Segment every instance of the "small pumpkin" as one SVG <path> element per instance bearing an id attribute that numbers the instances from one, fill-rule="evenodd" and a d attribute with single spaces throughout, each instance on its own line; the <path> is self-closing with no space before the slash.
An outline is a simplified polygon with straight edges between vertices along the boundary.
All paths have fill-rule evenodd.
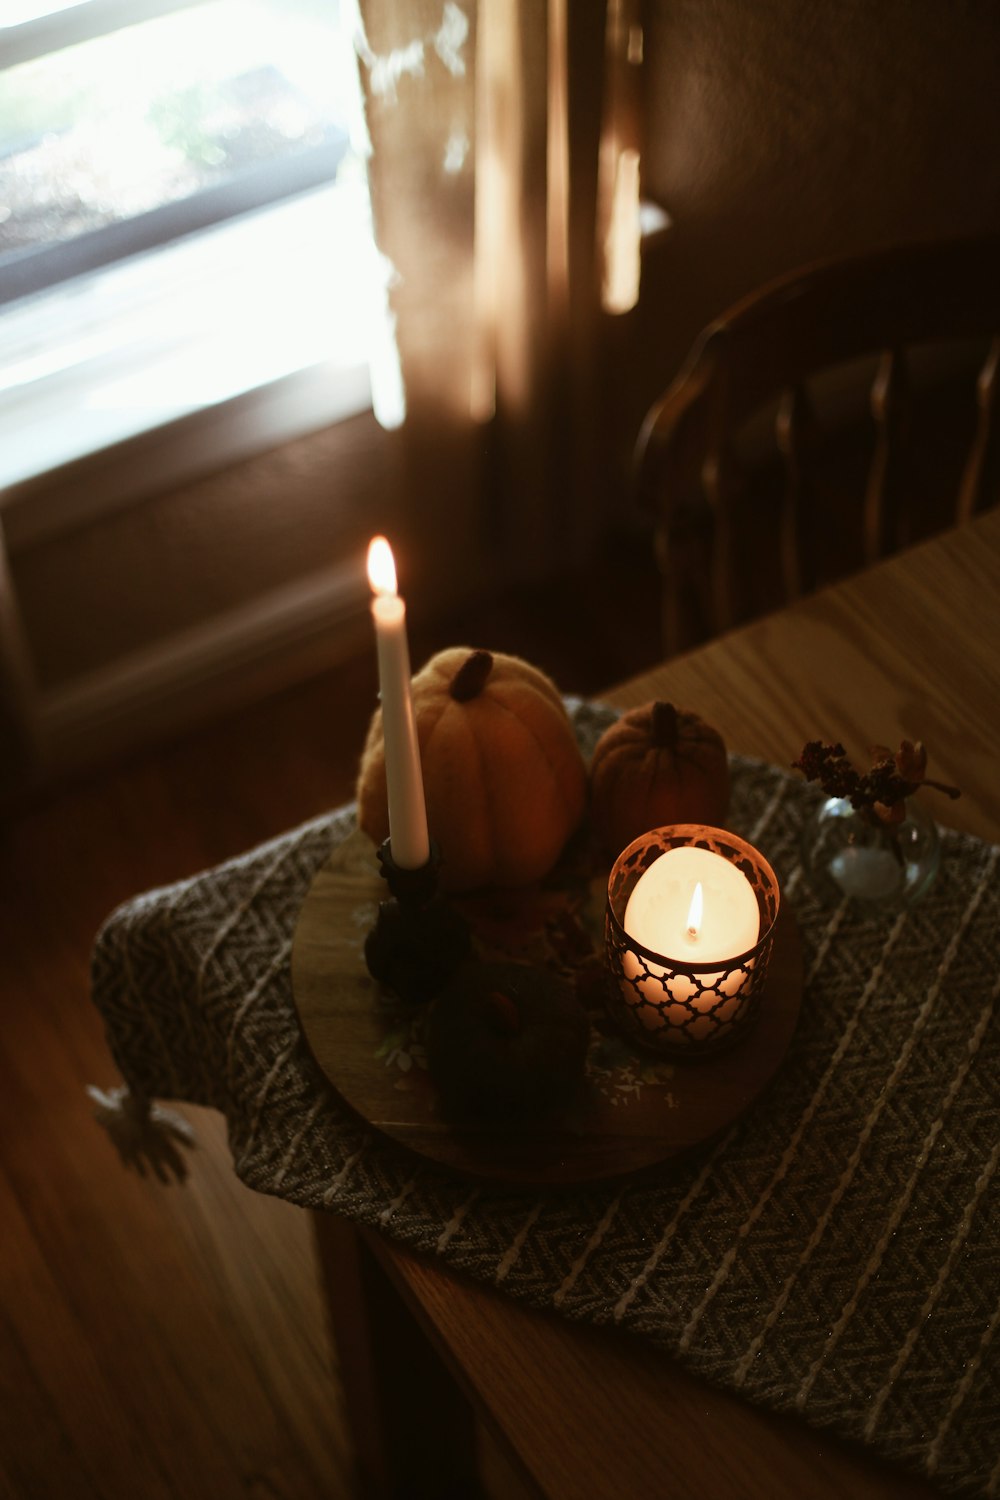
<path id="1" fill-rule="evenodd" d="M 557 687 L 544 673 L 517 657 L 459 646 L 437 653 L 412 679 L 412 699 L 419 743 L 429 830 L 442 852 L 441 883 L 446 891 L 461 892 L 488 886 L 529 885 L 549 872 L 585 812 L 587 770 Z M 381 710 L 372 719 L 361 761 L 357 791 L 360 827 L 378 844 L 389 835 Z"/>
<path id="2" fill-rule="evenodd" d="M 593 827 L 608 852 L 616 854 L 646 830 L 675 823 L 701 823 L 720 827 L 728 807 L 730 785 L 726 746 L 720 734 L 693 712 L 680 710 L 668 702 L 655 701 L 628 711 L 604 732 L 594 750 L 590 770 L 590 808 Z"/>

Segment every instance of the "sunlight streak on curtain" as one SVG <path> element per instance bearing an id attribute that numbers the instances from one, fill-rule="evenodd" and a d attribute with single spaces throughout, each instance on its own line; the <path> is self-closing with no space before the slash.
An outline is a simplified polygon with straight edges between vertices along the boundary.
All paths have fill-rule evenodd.
<path id="1" fill-rule="evenodd" d="M 548 111 L 547 152 L 547 280 L 551 318 L 556 329 L 562 329 L 568 313 L 570 250 L 570 161 L 568 71 L 568 0 L 549 0 Z"/>
<path id="2" fill-rule="evenodd" d="M 598 234 L 602 287 L 602 307 L 610 314 L 629 312 L 638 303 L 641 271 L 641 216 L 640 193 L 641 160 L 639 79 L 643 53 L 640 0 L 609 0 L 606 39 L 605 94 L 600 155 L 600 174 L 598 200 Z"/>
<path id="3" fill-rule="evenodd" d="M 422 484 L 428 483 L 428 449 L 452 454 L 441 492 L 456 490 L 451 514 L 474 509 L 487 561 L 543 571 L 579 552 L 593 532 L 598 483 L 593 462 L 600 300 L 597 187 L 609 0 L 432 0 L 360 0 L 366 47 L 359 55 L 372 150 L 369 171 L 376 242 L 399 276 L 390 290 L 406 400 L 401 449 L 419 456 Z M 445 32 L 454 40 L 450 54 L 439 45 Z M 455 458 L 465 442 L 466 464 Z"/>

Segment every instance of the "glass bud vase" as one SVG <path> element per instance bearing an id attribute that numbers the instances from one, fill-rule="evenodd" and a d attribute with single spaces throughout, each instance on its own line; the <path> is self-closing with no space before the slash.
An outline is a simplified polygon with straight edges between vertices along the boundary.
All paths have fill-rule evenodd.
<path id="1" fill-rule="evenodd" d="M 940 865 L 940 834 L 935 822 L 912 797 L 907 803 L 904 820 L 894 825 L 873 824 L 859 814 L 846 799 L 831 797 L 820 803 L 804 829 L 802 851 L 805 870 L 813 889 L 824 899 L 838 901 L 846 897 L 872 907 L 902 907 L 919 900 L 932 885 Z"/>

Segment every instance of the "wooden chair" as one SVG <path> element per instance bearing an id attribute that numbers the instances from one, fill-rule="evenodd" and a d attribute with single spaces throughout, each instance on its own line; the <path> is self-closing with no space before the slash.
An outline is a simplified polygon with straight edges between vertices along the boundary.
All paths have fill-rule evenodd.
<path id="1" fill-rule="evenodd" d="M 668 655 L 729 627 L 748 614 L 803 594 L 821 583 L 832 540 L 851 516 L 860 535 L 856 561 L 865 565 L 912 540 L 911 502 L 915 487 L 908 451 L 925 426 L 928 399 L 907 374 L 917 347 L 934 345 L 952 357 L 951 390 L 960 389 L 968 412 L 955 476 L 957 495 L 945 520 L 961 521 L 1000 499 L 1000 237 L 901 247 L 862 257 L 809 265 L 743 299 L 703 331 L 680 374 L 645 418 L 636 449 L 636 478 L 641 500 L 654 515 L 656 552 L 663 583 L 664 644 Z M 815 396 L 823 380 L 864 356 L 874 356 L 862 474 L 853 506 L 834 484 L 836 444 L 825 443 Z M 772 425 L 770 501 L 751 481 L 739 441 L 765 415 Z M 748 609 L 741 584 L 770 564 L 770 594 Z M 954 377 L 957 339 L 979 345 L 965 348 L 966 388 Z M 944 385 L 927 385 L 933 407 Z"/>

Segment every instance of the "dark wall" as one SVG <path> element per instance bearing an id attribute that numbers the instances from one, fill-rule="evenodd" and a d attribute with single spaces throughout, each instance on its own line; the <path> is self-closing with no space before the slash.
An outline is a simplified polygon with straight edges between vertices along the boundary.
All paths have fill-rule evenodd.
<path id="1" fill-rule="evenodd" d="M 798 263 L 904 240 L 1000 229 L 1000 7 L 992 0 L 649 0 L 645 27 L 643 193 L 669 211 L 673 226 L 644 257 L 640 304 L 611 335 L 619 353 L 621 416 L 626 433 L 633 433 L 650 399 L 673 376 L 699 329 L 736 299 Z"/>

